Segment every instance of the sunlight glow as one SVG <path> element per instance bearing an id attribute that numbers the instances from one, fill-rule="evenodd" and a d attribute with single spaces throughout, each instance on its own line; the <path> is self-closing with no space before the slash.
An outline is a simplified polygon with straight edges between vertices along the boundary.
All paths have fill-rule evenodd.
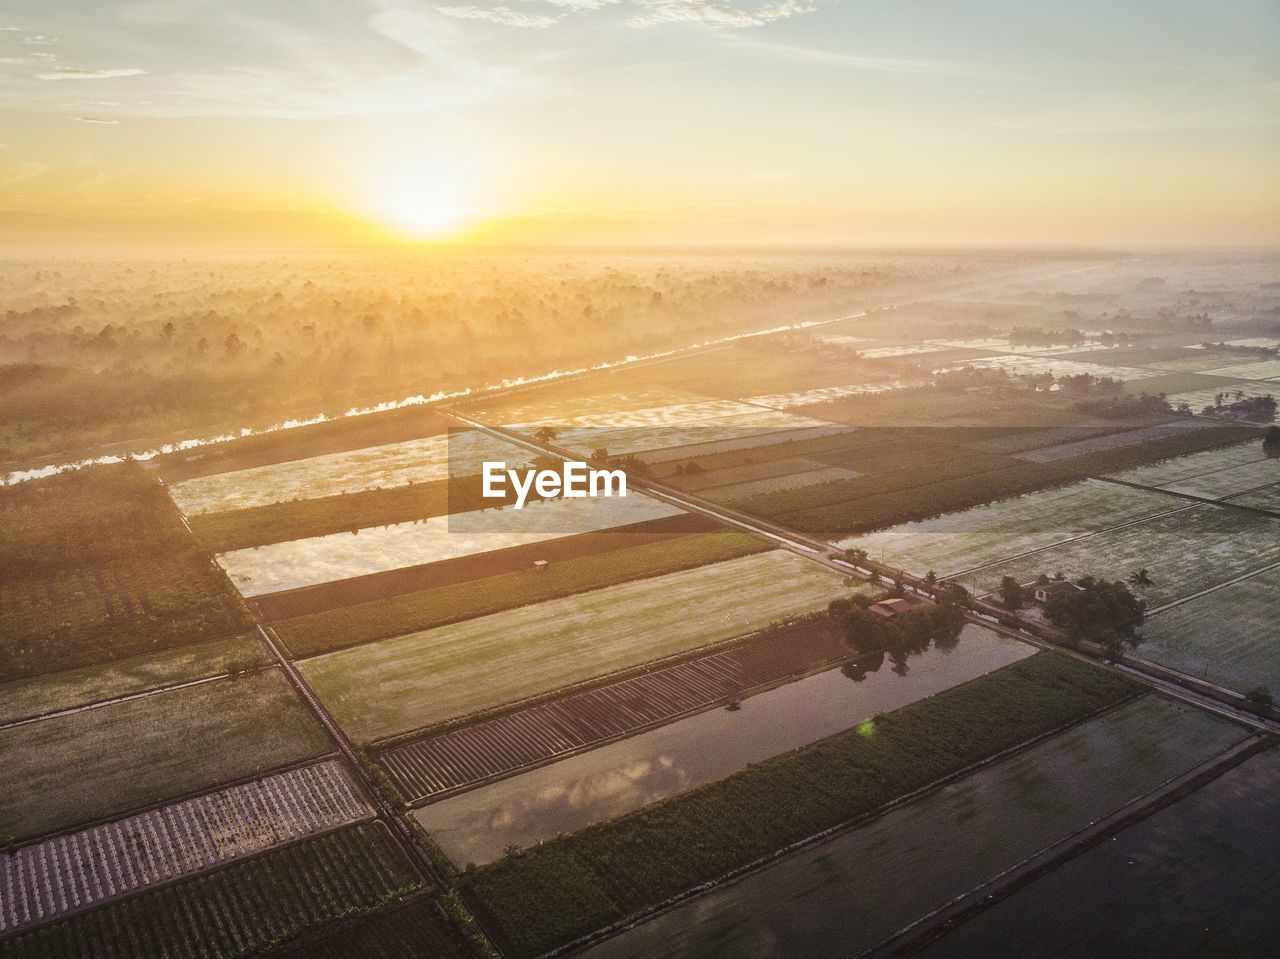
<path id="1" fill-rule="evenodd" d="M 391 171 L 380 177 L 373 190 L 369 206 L 373 215 L 409 240 L 439 240 L 455 235 L 476 219 L 478 211 L 468 204 L 463 181 L 453 171 L 425 166 Z"/>

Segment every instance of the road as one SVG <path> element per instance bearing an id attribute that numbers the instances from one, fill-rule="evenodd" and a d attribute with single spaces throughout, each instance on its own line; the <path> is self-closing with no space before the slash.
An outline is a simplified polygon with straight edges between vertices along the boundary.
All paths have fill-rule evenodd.
<path id="1" fill-rule="evenodd" d="M 422 880 L 440 889 L 449 889 L 449 879 L 425 851 L 414 841 L 411 831 L 380 791 L 368 773 L 352 743 L 311 689 L 301 674 L 281 650 L 274 636 L 263 625 L 257 624 L 256 631 L 272 658 L 283 672 L 287 680 L 347 761 L 354 778 L 376 810 L 378 819 L 386 826 L 390 835 Z"/>

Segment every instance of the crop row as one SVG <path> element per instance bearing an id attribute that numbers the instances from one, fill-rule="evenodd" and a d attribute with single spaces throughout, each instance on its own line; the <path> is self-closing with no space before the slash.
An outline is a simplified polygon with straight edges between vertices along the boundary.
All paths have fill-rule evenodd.
<path id="1" fill-rule="evenodd" d="M 340 763 L 333 761 L 292 770 L 98 826 L 35 843 L 0 856 L 0 931 L 5 931 L 87 907 L 136 890 L 196 872 L 360 819 L 370 811 Z"/>
<path id="2" fill-rule="evenodd" d="M 212 959 L 249 955 L 285 942 L 325 922 L 362 913 L 422 887 L 377 824 L 363 824 L 293 844 L 217 870 L 131 896 L 19 934 L 3 942 L 6 958 L 19 959 Z"/>

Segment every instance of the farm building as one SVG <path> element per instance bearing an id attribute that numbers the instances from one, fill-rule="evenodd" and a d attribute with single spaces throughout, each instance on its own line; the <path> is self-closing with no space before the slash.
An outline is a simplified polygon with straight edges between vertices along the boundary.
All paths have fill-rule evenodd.
<path id="1" fill-rule="evenodd" d="M 901 613 L 909 611 L 915 605 L 912 601 L 905 598 L 892 598 L 875 603 L 868 607 L 868 611 L 885 618 L 891 618 Z"/>
<path id="2" fill-rule="evenodd" d="M 1058 594 L 1080 592 L 1080 587 L 1066 580 L 1057 580 L 1044 584 L 1039 584 L 1034 587 L 1034 598 L 1036 602 L 1042 605 L 1046 604 L 1051 596 Z"/>

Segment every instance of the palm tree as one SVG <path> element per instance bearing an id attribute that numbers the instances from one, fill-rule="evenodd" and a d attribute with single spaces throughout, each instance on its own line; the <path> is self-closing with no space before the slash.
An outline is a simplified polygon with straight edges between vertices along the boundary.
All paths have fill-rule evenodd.
<path id="1" fill-rule="evenodd" d="M 557 432 L 552 428 L 547 426 L 543 426 L 536 431 L 534 435 L 535 440 L 541 444 L 546 445 L 557 438 Z"/>
<path id="2" fill-rule="evenodd" d="M 1129 576 L 1128 581 L 1131 585 L 1141 587 L 1149 586 L 1153 585 L 1153 581 L 1150 576 L 1147 568 L 1143 568 L 1138 571 L 1133 573 Z"/>

